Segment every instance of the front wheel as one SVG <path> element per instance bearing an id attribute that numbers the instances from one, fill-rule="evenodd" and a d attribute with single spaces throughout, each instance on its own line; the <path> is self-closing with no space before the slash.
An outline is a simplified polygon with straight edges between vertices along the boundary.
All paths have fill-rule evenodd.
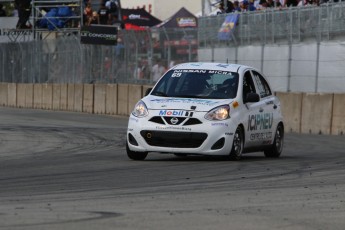
<path id="1" fill-rule="evenodd" d="M 138 152 L 130 150 L 128 144 L 126 140 L 126 147 L 127 155 L 130 159 L 135 160 L 143 160 L 147 157 L 148 153 L 149 152 Z"/>
<path id="2" fill-rule="evenodd" d="M 284 139 L 284 128 L 282 124 L 283 123 L 279 123 L 277 127 L 273 144 L 269 147 L 271 148 L 265 150 L 264 153 L 266 157 L 274 158 L 278 158 L 280 156 L 283 149 Z"/>
<path id="3" fill-rule="evenodd" d="M 229 155 L 229 159 L 232 160 L 240 160 L 242 154 L 244 143 L 244 136 L 243 131 L 241 127 L 237 127 L 236 132 L 235 131 L 233 142 L 231 151 Z"/>

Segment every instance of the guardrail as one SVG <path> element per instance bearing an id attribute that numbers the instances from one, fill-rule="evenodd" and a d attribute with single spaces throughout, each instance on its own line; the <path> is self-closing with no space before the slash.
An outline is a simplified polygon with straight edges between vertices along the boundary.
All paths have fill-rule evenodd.
<path id="1" fill-rule="evenodd" d="M 131 112 L 138 100 L 142 98 L 147 88 L 152 87 L 149 85 L 117 84 L 32 84 L 0 83 L 0 105 L 10 107 L 68 111 L 102 114 L 128 116 Z M 328 94 L 292 93 L 278 92 L 277 95 L 281 100 L 286 132 L 321 134 L 343 135 L 345 131 L 345 94 Z"/>

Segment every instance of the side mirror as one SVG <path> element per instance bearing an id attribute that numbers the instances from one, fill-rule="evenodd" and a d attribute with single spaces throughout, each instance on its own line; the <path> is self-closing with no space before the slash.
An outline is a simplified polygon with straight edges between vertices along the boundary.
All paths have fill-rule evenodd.
<path id="1" fill-rule="evenodd" d="M 246 95 L 245 102 L 245 103 L 249 102 L 251 103 L 255 102 L 259 102 L 260 101 L 260 97 L 259 94 L 255 93 L 249 93 Z"/>
<path id="2" fill-rule="evenodd" d="M 145 95 L 146 97 L 149 93 L 150 95 L 151 89 L 152 91 L 152 88 L 148 88 L 145 93 Z"/>

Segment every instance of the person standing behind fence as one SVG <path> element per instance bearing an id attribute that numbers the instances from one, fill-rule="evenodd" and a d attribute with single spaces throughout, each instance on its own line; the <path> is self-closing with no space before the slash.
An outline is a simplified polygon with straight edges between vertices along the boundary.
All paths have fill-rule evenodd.
<path id="1" fill-rule="evenodd" d="M 234 3 L 234 12 L 240 12 L 243 10 L 241 8 L 238 0 L 235 0 Z"/>
<path id="2" fill-rule="evenodd" d="M 287 7 L 294 7 L 298 5 L 299 4 L 299 0 L 285 0 L 284 2 L 284 6 Z"/>
<path id="3" fill-rule="evenodd" d="M 112 17 L 111 17 L 115 22 L 118 21 L 118 17 L 120 8 L 120 3 L 119 5 L 118 0 L 108 0 L 105 4 L 105 5 L 107 9 L 108 7 L 109 13 Z"/>
<path id="4" fill-rule="evenodd" d="M 92 7 L 90 2 L 87 2 L 87 3 L 84 9 L 83 14 L 83 24 L 84 24 L 88 25 L 91 17 L 92 17 L 92 11 L 93 13 Z"/>
<path id="5" fill-rule="evenodd" d="M 108 24 L 109 14 L 109 10 L 105 5 L 105 3 L 102 3 L 102 4 L 98 11 L 99 18 L 100 24 L 104 25 Z"/>
<path id="6" fill-rule="evenodd" d="M 99 24 L 100 24 L 99 16 L 97 12 L 95 11 L 93 11 L 92 15 L 89 19 L 88 25 Z"/>
<path id="7" fill-rule="evenodd" d="M 18 29 L 27 29 L 32 28 L 26 24 L 29 20 L 29 19 L 31 12 L 31 0 L 15 0 L 15 4 L 18 11 L 18 14 L 19 18 L 16 27 Z"/>
<path id="8" fill-rule="evenodd" d="M 6 16 L 6 12 L 3 8 L 3 6 L 0 2 L 0 17 L 5 17 Z"/>
<path id="9" fill-rule="evenodd" d="M 163 66 L 161 61 L 159 59 L 154 66 L 152 68 L 152 78 L 153 82 L 157 82 L 160 78 L 165 72 L 166 70 L 164 66 Z"/>

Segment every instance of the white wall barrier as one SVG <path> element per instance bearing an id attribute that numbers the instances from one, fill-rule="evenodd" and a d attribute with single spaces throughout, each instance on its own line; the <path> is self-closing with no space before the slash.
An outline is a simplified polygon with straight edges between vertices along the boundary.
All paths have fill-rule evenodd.
<path id="1" fill-rule="evenodd" d="M 152 86 L 147 85 L 143 86 L 139 85 L 117 84 L 28 84 L 0 83 L 0 106 L 24 108 L 47 109 L 104 114 L 129 116 L 136 102 L 144 95 L 146 90 Z M 281 99 L 282 111 L 284 118 L 286 132 L 320 134 L 344 135 L 345 131 L 345 94 L 321 93 L 297 93 L 277 92 L 277 96 Z"/>

